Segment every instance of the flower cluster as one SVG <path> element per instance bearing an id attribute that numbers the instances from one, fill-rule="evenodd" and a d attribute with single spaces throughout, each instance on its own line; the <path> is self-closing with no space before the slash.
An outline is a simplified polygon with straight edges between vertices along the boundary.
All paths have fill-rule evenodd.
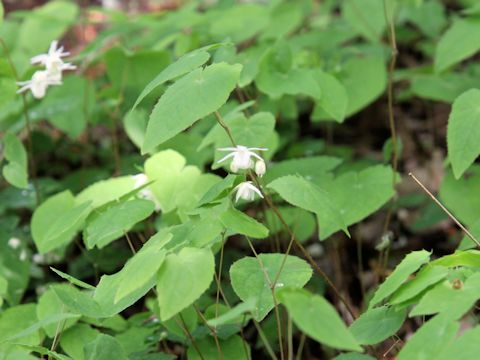
<path id="1" fill-rule="evenodd" d="M 39 70 L 34 73 L 31 80 L 20 82 L 17 84 L 22 87 L 16 93 L 22 93 L 28 90 L 30 90 L 35 98 L 39 99 L 45 96 L 48 86 L 55 85 L 62 85 L 62 72 L 65 70 L 73 70 L 77 68 L 70 63 L 65 63 L 62 58 L 71 54 L 68 52 L 64 52 L 63 47 L 57 48 L 59 42 L 55 40 L 51 44 L 47 53 L 38 55 L 31 58 L 31 64 L 39 64 L 45 67 L 45 70 Z"/>
<path id="2" fill-rule="evenodd" d="M 219 148 L 218 151 L 227 151 L 231 152 L 219 160 L 218 163 L 223 162 L 231 158 L 230 168 L 232 172 L 236 173 L 240 170 L 245 170 L 254 169 L 257 176 L 262 177 L 266 171 L 266 165 L 264 160 L 254 151 L 266 151 L 266 148 L 249 148 L 242 145 L 238 145 L 235 147 Z M 262 199 L 263 197 L 262 192 L 256 187 L 255 187 L 251 181 L 246 181 L 241 183 L 235 188 L 237 192 L 235 201 L 237 202 L 241 199 L 248 201 L 253 201 L 257 193 Z M 252 158 L 256 158 L 255 162 Z"/>

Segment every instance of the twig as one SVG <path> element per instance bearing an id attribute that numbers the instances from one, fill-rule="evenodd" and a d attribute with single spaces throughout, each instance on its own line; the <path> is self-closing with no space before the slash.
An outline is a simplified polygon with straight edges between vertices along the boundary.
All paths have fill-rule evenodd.
<path id="1" fill-rule="evenodd" d="M 175 318 L 175 320 L 180 327 L 184 332 L 189 339 L 193 347 L 194 347 L 201 359 L 202 360 L 206 360 L 202 354 L 189 330 L 180 312 L 178 315 L 179 316 L 180 322 Z M 181 321 L 181 325 L 180 323 Z"/>
<path id="2" fill-rule="evenodd" d="M 388 106 L 389 126 L 391 134 L 392 148 L 392 166 L 393 170 L 392 179 L 392 186 L 395 187 L 398 167 L 398 146 L 397 141 L 396 126 L 393 107 L 394 99 L 393 85 L 394 81 L 393 75 L 396 65 L 398 50 L 396 42 L 396 36 L 394 20 L 389 17 L 387 7 L 386 0 L 384 0 L 383 3 L 385 20 L 388 26 L 388 34 L 391 51 L 391 57 L 388 70 L 388 81 L 387 90 Z M 389 227 L 392 215 L 393 208 L 392 203 L 388 210 L 384 225 L 383 232 L 386 233 Z"/>
<path id="3" fill-rule="evenodd" d="M 413 179 L 432 200 L 451 218 L 464 232 L 476 245 L 480 247 L 480 243 L 460 222 L 430 191 L 422 184 L 414 174 L 410 172 L 408 175 L 413 178 Z"/>
<path id="4" fill-rule="evenodd" d="M 216 329 L 209 325 L 207 320 L 194 303 L 193 306 L 197 313 L 211 333 L 214 338 L 214 339 L 217 349 L 219 356 L 219 360 L 223 360 L 224 359 L 220 344 L 216 330 Z"/>

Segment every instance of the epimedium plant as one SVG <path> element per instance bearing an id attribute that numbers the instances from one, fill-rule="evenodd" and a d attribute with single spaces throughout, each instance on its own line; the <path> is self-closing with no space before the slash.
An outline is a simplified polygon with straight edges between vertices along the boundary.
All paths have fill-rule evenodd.
<path id="1" fill-rule="evenodd" d="M 4 180 L 10 184 L 0 192 L 0 359 L 32 359 L 34 354 L 57 359 L 169 359 L 179 355 L 192 359 L 302 358 L 306 341 L 318 343 L 318 357 L 355 360 L 375 358 L 384 344 L 392 342 L 397 359 L 475 359 L 479 346 L 477 321 L 459 336 L 460 322 L 480 298 L 477 272 L 480 267 L 477 209 L 478 166 L 474 164 L 480 150 L 475 142 L 479 117 L 478 64 L 459 65 L 480 50 L 477 4 L 463 1 L 461 17 L 448 16 L 441 1 L 397 1 L 355 0 L 318 2 L 300 1 L 189 3 L 171 12 L 136 15 L 135 22 L 122 12 L 78 8 L 72 1 L 52 1 L 29 12 L 11 12 L 1 25 L 0 98 Z M 383 146 L 384 158 L 355 159 L 351 150 L 302 133 L 301 119 L 306 116 L 311 125 L 331 129 L 348 121 L 387 92 L 392 120 L 393 82 L 408 83 L 398 101 L 424 100 L 453 103 L 447 130 L 448 161 L 439 196 L 460 225 L 471 228 L 454 253 L 442 256 L 423 249 L 407 253 L 389 275 L 354 307 L 345 291 L 333 282 L 306 242 L 338 241 L 352 236 L 356 225 L 384 207 L 391 214 L 399 200 L 394 187 L 401 179 L 397 162 L 403 146 L 392 121 L 392 136 Z M 72 27 L 85 32 L 98 30 L 88 16 L 108 17 L 108 27 L 77 48 L 67 47 L 72 57 L 57 41 Z M 431 63 L 412 69 L 395 70 L 396 47 L 410 43 L 414 37 L 416 49 Z M 418 329 L 408 341 L 396 335 L 403 325 L 417 320 Z M 379 234 L 381 254 L 387 259 L 390 243 L 387 224 Z M 40 163 L 51 155 L 66 167 Z M 231 244 L 240 243 L 240 253 Z"/>

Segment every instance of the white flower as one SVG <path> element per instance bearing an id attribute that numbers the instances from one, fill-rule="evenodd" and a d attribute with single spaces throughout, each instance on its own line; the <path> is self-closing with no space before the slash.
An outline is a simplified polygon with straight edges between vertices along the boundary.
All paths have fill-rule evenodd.
<path id="1" fill-rule="evenodd" d="M 155 206 L 155 208 L 158 212 L 161 208 L 160 205 L 158 201 L 152 192 L 147 186 L 146 188 L 144 188 L 138 193 L 140 197 L 150 201 L 154 202 Z M 148 177 L 143 173 L 138 173 L 140 174 L 132 175 L 132 179 L 134 180 L 134 189 L 137 189 L 148 183 Z"/>
<path id="2" fill-rule="evenodd" d="M 263 148 L 247 148 L 246 146 L 238 145 L 235 147 L 220 148 L 216 150 L 223 151 L 229 151 L 231 152 L 216 163 L 220 163 L 232 157 L 232 162 L 230 167 L 233 172 L 243 169 L 248 169 L 253 168 L 254 164 L 251 157 L 255 157 L 259 160 L 264 160 L 257 154 L 253 151 L 265 151 L 269 149 Z"/>
<path id="3" fill-rule="evenodd" d="M 41 264 L 45 262 L 45 256 L 41 254 L 40 254 L 37 253 L 32 256 L 32 261 L 37 264 Z"/>
<path id="4" fill-rule="evenodd" d="M 22 93 L 28 90 L 30 90 L 33 96 L 38 99 L 44 97 L 46 93 L 46 89 L 51 85 L 61 85 L 61 81 L 50 76 L 48 70 L 44 70 L 40 71 L 36 71 L 33 75 L 31 80 L 16 83 L 22 87 L 16 93 Z"/>
<path id="5" fill-rule="evenodd" d="M 11 248 L 16 249 L 21 245 L 21 243 L 20 239 L 16 238 L 10 238 L 8 242 L 8 244 Z"/>
<path id="6" fill-rule="evenodd" d="M 57 49 L 58 41 L 54 40 L 51 44 L 47 54 L 43 54 L 35 56 L 31 59 L 31 64 L 41 64 L 45 66 L 50 76 L 56 80 L 60 81 L 62 76 L 62 71 L 67 70 L 73 70 L 77 67 L 69 63 L 65 63 L 61 58 L 71 54 L 68 52 L 64 52 L 62 47 Z"/>
<path id="7" fill-rule="evenodd" d="M 255 164 L 255 172 L 257 175 L 257 176 L 261 177 L 265 174 L 266 170 L 266 165 L 264 161 L 262 160 L 258 160 Z"/>
<path id="8" fill-rule="evenodd" d="M 246 181 L 241 183 L 235 188 L 237 191 L 235 201 L 236 203 L 240 199 L 242 199 L 248 201 L 253 201 L 255 197 L 255 193 L 259 195 L 262 199 L 264 197 L 263 196 L 260 190 L 253 185 L 251 181 Z"/>

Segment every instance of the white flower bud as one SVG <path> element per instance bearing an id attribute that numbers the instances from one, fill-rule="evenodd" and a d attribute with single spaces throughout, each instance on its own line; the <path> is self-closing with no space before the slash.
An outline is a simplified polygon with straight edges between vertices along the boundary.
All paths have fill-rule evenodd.
<path id="1" fill-rule="evenodd" d="M 257 175 L 257 176 L 261 177 L 265 174 L 266 170 L 266 165 L 264 161 L 262 160 L 258 160 L 255 165 L 255 172 Z"/>

